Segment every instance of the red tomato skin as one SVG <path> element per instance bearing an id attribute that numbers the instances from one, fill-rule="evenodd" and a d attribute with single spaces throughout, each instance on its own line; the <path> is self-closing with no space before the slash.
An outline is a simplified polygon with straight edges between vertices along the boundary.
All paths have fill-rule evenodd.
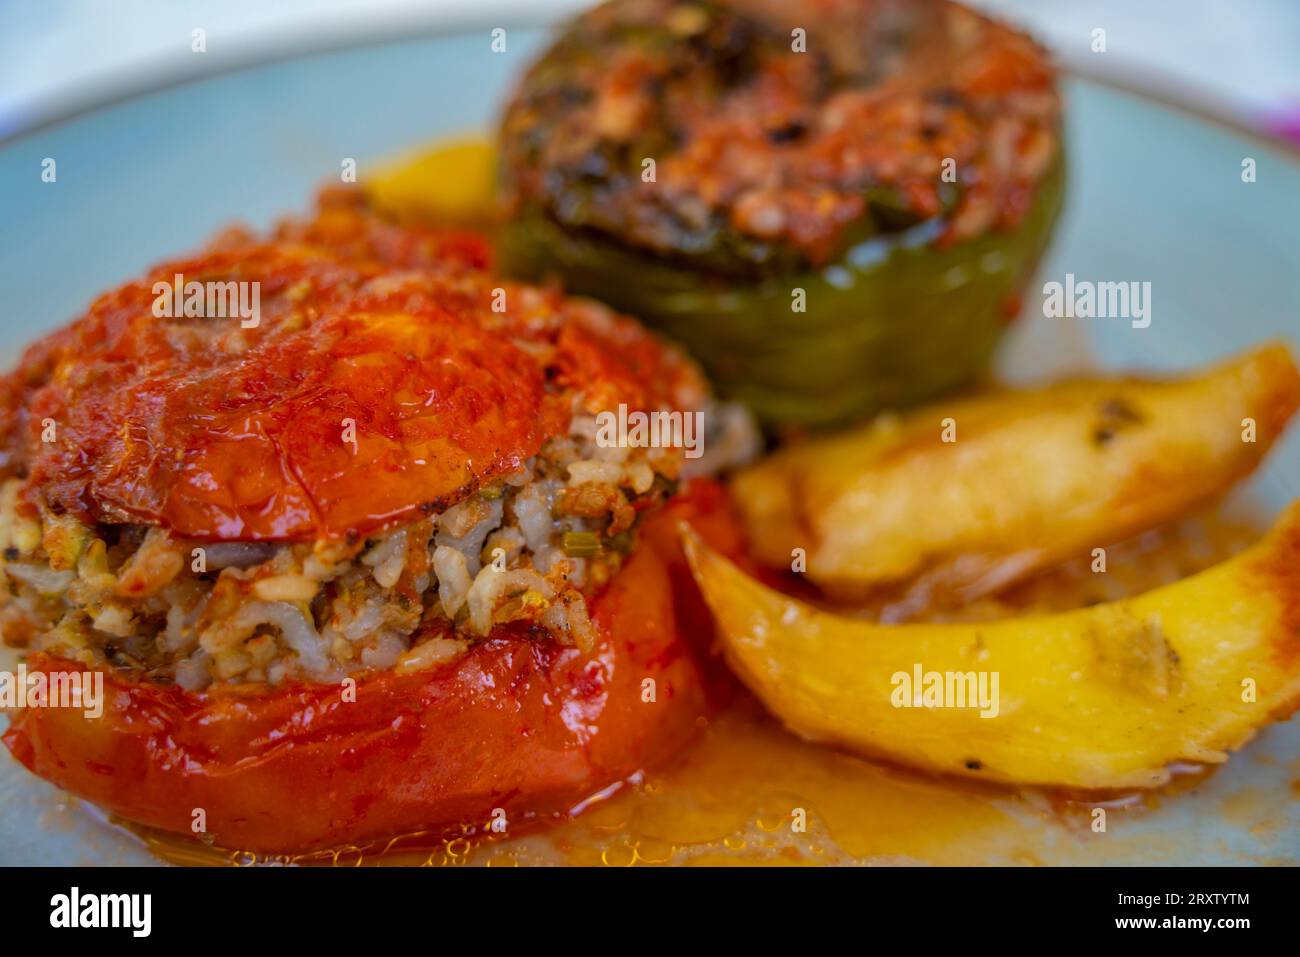
<path id="1" fill-rule="evenodd" d="M 566 434 L 575 412 L 697 408 L 707 396 L 699 371 L 681 351 L 593 301 L 566 298 L 559 290 L 508 282 L 488 273 L 486 239 L 388 225 L 364 208 L 326 199 L 314 220 L 284 227 L 269 240 L 233 235 L 192 256 L 171 261 L 97 298 L 78 320 L 29 346 L 14 372 L 0 376 L 0 477 L 23 477 L 22 507 L 72 513 L 87 523 L 159 525 L 181 536 L 223 541 L 350 541 L 400 526 L 449 507 L 520 468 L 553 436 Z M 239 317 L 181 317 L 162 291 L 192 282 L 226 283 L 258 295 L 258 321 L 247 329 Z"/>
<path id="2" fill-rule="evenodd" d="M 715 673 L 708 647 L 712 627 L 677 546 L 677 523 L 687 519 L 720 547 L 732 552 L 739 535 L 719 486 L 700 482 L 644 524 L 641 546 L 590 607 L 601 638 L 590 654 L 521 632 L 501 630 L 454 663 L 410 674 L 386 672 L 359 679 L 350 702 L 342 685 L 302 685 L 270 691 L 250 686 L 224 686 L 200 693 L 106 676 L 104 715 L 90 720 L 77 709 L 31 708 L 18 711 L 3 739 L 14 756 L 35 774 L 128 820 L 187 835 L 201 808 L 208 832 L 221 847 L 271 853 L 302 852 L 457 825 L 487 826 L 499 807 L 511 828 L 534 816 L 564 813 L 584 799 L 672 756 L 693 738 L 725 683 Z M 80 669 L 78 664 L 37 653 L 28 658 L 28 672 Z M 644 701 L 645 679 L 654 680 L 654 702 Z"/>

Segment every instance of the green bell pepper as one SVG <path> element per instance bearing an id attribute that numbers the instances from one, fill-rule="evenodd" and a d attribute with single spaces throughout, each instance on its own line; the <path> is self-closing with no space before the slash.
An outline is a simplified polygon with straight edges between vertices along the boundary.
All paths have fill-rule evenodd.
<path id="1" fill-rule="evenodd" d="M 499 252 L 505 271 L 525 280 L 557 275 L 571 292 L 592 296 L 635 316 L 680 342 L 705 368 L 720 395 L 746 402 L 767 428 L 832 428 L 889 408 L 916 404 L 973 381 L 986 369 L 1011 318 L 1017 300 L 1046 247 L 1063 202 L 1066 166 L 1060 150 L 1023 221 L 1012 231 L 990 233 L 943 248 L 932 243 L 941 225 L 935 219 L 860 241 L 828 267 L 755 280 L 728 278 L 662 260 L 598 236 L 568 231 L 540 212 L 526 210 L 501 230 Z M 805 311 L 794 311 L 796 289 L 805 291 Z"/>

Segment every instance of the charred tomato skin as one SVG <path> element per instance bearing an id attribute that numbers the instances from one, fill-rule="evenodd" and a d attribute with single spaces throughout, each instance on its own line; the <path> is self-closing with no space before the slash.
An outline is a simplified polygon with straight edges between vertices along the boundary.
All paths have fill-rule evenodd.
<path id="1" fill-rule="evenodd" d="M 191 836 L 196 808 L 204 811 L 207 835 L 223 848 L 270 853 L 295 853 L 450 827 L 485 828 L 500 808 L 511 828 L 558 813 L 676 753 L 693 738 L 722 686 L 709 659 L 710 621 L 679 552 L 678 523 L 687 520 L 718 547 L 734 554 L 739 546 L 738 528 L 719 485 L 695 481 L 679 498 L 644 524 L 641 547 L 590 606 L 601 637 L 588 655 L 531 634 L 501 629 L 456 662 L 417 673 L 384 672 L 358 679 L 352 701 L 342 685 L 225 686 L 198 693 L 106 675 L 104 714 L 90 719 L 77 709 L 31 708 L 17 712 L 3 738 L 11 753 L 33 773 L 132 822 Z M 26 662 L 30 672 L 77 671 L 78 664 L 36 653 Z"/>

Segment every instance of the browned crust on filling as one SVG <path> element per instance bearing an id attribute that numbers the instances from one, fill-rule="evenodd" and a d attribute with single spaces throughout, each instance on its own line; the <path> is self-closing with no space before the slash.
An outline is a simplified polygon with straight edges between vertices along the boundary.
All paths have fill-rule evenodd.
<path id="1" fill-rule="evenodd" d="M 858 237 L 941 215 L 947 220 L 944 242 L 1018 224 L 1058 150 L 1060 105 L 1047 55 L 1028 38 L 961 7 L 936 0 L 819 0 L 796 9 L 765 0 L 613 0 L 575 19 L 526 76 L 503 121 L 503 174 L 517 204 L 533 207 L 567 227 L 612 235 L 631 246 L 720 268 L 765 269 L 780 265 L 825 263 Z M 941 176 L 946 159 L 954 161 L 955 183 Z M 644 177 L 646 159 L 655 160 L 653 183 Z M 797 51 L 799 30 L 806 31 L 806 49 Z"/>

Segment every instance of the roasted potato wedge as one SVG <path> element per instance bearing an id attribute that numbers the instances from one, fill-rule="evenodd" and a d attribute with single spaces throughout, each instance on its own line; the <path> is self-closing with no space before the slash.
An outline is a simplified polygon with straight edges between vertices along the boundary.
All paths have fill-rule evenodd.
<path id="1" fill-rule="evenodd" d="M 961 604 L 997 590 L 1046 565 L 1105 546 L 1177 516 L 1191 506 L 1217 496 L 1256 467 L 1300 404 L 1300 374 L 1286 346 L 1272 343 L 1195 376 L 1158 381 L 1135 378 L 1081 381 L 938 404 L 842 436 L 796 444 L 739 475 L 732 486 L 757 558 L 770 565 L 790 567 L 794 548 L 804 549 L 807 577 L 831 595 L 857 599 L 882 589 L 909 590 L 910 603 Z"/>
<path id="2" fill-rule="evenodd" d="M 403 220 L 411 219 L 442 224 L 473 226 L 485 225 L 493 216 L 496 191 L 495 177 L 497 162 L 495 145 L 482 136 L 469 135 L 435 143 L 425 150 L 399 159 L 375 171 L 364 183 L 365 192 L 378 209 Z"/>
<path id="3" fill-rule="evenodd" d="M 771 712 L 798 734 L 864 754 L 932 771 L 991 781 L 1085 789 L 1148 788 L 1166 783 L 1176 762 L 1218 763 L 1270 721 L 1283 719 L 1300 705 L 1300 503 L 1295 503 L 1260 544 L 1200 574 L 1131 599 L 1053 615 L 968 624 L 877 624 L 828 613 L 766 587 L 684 529 L 688 558 L 721 632 L 722 647 L 733 669 Z M 929 698 L 936 673 L 950 697 Z M 965 707 L 955 706 L 959 687 L 967 691 Z M 994 692 L 979 701 L 980 687 Z"/>

